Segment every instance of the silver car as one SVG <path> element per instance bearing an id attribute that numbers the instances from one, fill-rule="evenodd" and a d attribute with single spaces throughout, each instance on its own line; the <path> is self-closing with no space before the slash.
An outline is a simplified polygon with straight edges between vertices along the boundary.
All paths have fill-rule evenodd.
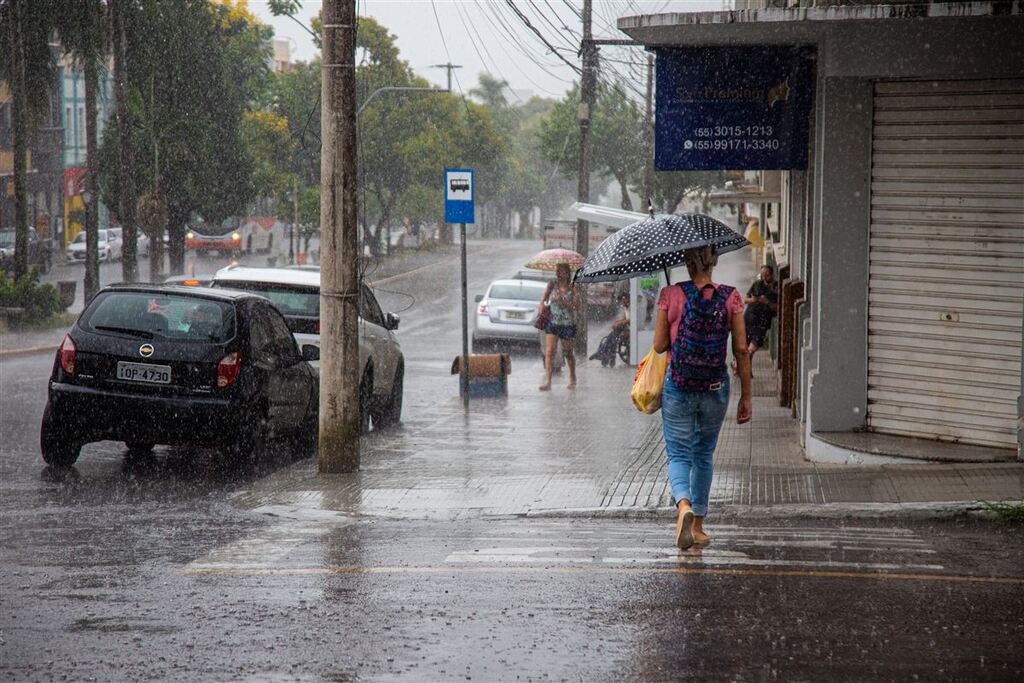
<path id="1" fill-rule="evenodd" d="M 478 296 L 472 343 L 474 353 L 482 352 L 500 343 L 508 344 L 513 343 L 539 345 L 543 334 L 534 327 L 540 302 L 548 285 L 544 280 L 509 279 L 493 281 L 489 286 L 486 295 Z"/>
<path id="2" fill-rule="evenodd" d="M 404 379 L 404 358 L 395 331 L 400 323 L 397 314 L 383 312 L 369 287 L 361 285 L 359 332 L 359 350 L 361 373 L 360 393 L 363 404 L 363 430 L 367 430 L 372 417 L 374 429 L 399 423 L 401 417 Z M 211 287 L 236 289 L 259 294 L 270 300 L 284 316 L 300 348 L 304 345 L 320 346 L 320 271 L 315 270 L 229 266 L 215 273 Z M 310 363 L 318 369 L 319 361 Z"/>

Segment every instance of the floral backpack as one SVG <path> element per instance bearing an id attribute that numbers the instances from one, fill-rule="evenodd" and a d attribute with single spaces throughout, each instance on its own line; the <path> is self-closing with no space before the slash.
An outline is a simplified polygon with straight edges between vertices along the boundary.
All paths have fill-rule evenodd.
<path id="1" fill-rule="evenodd" d="M 670 374 L 677 387 L 686 391 L 714 391 L 727 379 L 727 343 L 730 331 L 730 322 L 726 303 L 734 288 L 723 285 L 715 287 L 709 283 L 700 289 L 692 282 L 679 283 L 686 300 L 684 311 L 678 326 L 676 341 L 671 345 L 670 362 Z"/>

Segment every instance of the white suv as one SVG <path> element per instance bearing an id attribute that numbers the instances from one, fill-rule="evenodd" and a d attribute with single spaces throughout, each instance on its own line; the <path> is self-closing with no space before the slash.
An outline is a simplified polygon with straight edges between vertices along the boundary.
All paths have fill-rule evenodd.
<path id="1" fill-rule="evenodd" d="M 364 283 L 361 288 L 359 331 L 359 348 L 361 375 L 360 394 L 363 405 L 363 429 L 368 429 L 371 418 L 376 429 L 398 423 L 401 417 L 404 375 L 404 358 L 395 332 L 399 323 L 399 317 L 392 313 L 383 313 L 371 290 Z M 236 289 L 259 294 L 270 300 L 284 316 L 300 348 L 308 343 L 320 347 L 320 270 L 229 266 L 218 271 L 214 276 L 211 287 Z M 315 361 L 311 364 L 318 368 L 319 362 Z"/>

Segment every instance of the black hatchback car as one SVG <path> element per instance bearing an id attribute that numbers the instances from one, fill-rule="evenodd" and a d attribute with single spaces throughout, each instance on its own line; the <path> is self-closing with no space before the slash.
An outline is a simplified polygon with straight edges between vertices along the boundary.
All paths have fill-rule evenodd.
<path id="1" fill-rule="evenodd" d="M 306 361 L 318 359 L 319 349 L 309 345 L 300 351 L 281 313 L 266 299 L 249 293 L 181 286 L 121 285 L 101 289 L 70 330 L 56 355 L 41 430 L 41 452 L 46 464 L 70 467 L 85 443 L 102 440 L 124 441 L 131 451 L 149 451 L 156 444 L 211 446 L 221 448 L 233 461 L 248 457 L 270 437 L 287 434 L 299 437 L 304 444 L 314 445 L 318 434 L 319 383 L 317 374 Z"/>

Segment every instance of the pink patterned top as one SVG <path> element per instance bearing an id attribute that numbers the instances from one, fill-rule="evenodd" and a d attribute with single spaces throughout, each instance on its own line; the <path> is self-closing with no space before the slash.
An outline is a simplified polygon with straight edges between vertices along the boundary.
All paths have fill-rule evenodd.
<path id="1" fill-rule="evenodd" d="M 679 323 L 682 316 L 686 300 L 682 289 L 677 283 L 663 288 L 659 295 L 658 308 L 667 312 L 669 324 L 670 338 L 670 343 L 674 344 L 677 336 Z M 738 315 L 743 315 L 744 305 L 738 290 L 734 290 L 725 303 L 729 316 Z M 711 283 L 717 288 L 719 284 Z"/>

